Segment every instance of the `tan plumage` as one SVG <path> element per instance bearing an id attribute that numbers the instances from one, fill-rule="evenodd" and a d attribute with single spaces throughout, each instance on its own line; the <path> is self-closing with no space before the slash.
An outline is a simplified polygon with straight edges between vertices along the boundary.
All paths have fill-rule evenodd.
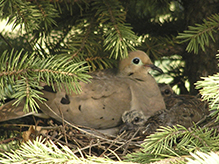
<path id="1" fill-rule="evenodd" d="M 171 86 L 165 83 L 158 83 L 159 88 L 161 93 L 163 97 L 164 98 L 168 97 L 172 95 L 176 95 L 176 94 L 171 87 Z"/>
<path id="2" fill-rule="evenodd" d="M 142 115 L 144 114 L 136 110 L 134 113 L 130 112 L 125 112 L 123 115 L 124 124 L 121 129 L 120 132 L 124 130 L 133 131 L 137 131 L 135 130 L 139 128 L 141 129 L 140 133 L 146 135 L 150 135 L 148 134 L 154 133 L 159 126 L 172 126 L 178 124 L 185 126 L 187 128 L 193 125 L 193 123 L 196 123 L 202 119 L 209 114 L 208 106 L 207 106 L 206 102 L 201 101 L 201 99 L 191 95 L 176 95 L 168 85 L 159 85 L 161 92 L 164 97 L 164 98 L 167 108 L 156 112 L 152 116 L 147 119 L 143 116 Z M 171 90 L 165 93 L 167 94 L 163 94 L 165 89 L 167 89 Z M 138 122 L 135 121 L 137 116 L 139 118 L 145 118 L 143 119 L 138 119 L 137 118 Z"/>
<path id="3" fill-rule="evenodd" d="M 23 111 L 24 106 L 24 102 L 21 102 L 18 106 L 14 105 L 12 104 L 14 104 L 16 100 L 11 100 L 11 101 L 7 103 L 0 107 L 0 122 L 7 121 L 15 119 L 17 119 L 31 115 L 32 115 L 43 118 L 49 118 L 48 115 L 44 114 L 45 113 L 41 113 L 29 112 L 27 113 Z"/>
<path id="4" fill-rule="evenodd" d="M 172 126 L 178 124 L 182 125 L 187 128 L 193 126 L 193 123 L 196 123 L 207 116 L 209 113 L 208 107 L 206 103 L 206 102 L 201 101 L 201 99 L 191 95 L 174 95 L 169 98 L 169 103 L 173 102 L 175 103 L 171 103 L 172 107 L 169 109 L 162 110 L 157 112 L 152 116 L 145 122 L 146 128 L 145 132 L 146 134 L 150 134 L 156 131 L 156 129 L 160 126 Z"/>
<path id="5" fill-rule="evenodd" d="M 49 100 L 45 103 L 51 108 L 49 109 L 41 103 L 40 107 L 43 112 L 58 120 L 63 116 L 64 119 L 71 123 L 90 127 L 98 129 L 104 129 L 118 126 L 121 122 L 122 113 L 127 110 L 131 110 L 135 109 L 142 110 L 147 119 L 149 117 L 155 112 L 166 107 L 165 105 L 157 84 L 153 77 L 148 73 L 151 68 L 160 71 L 160 69 L 154 66 L 148 56 L 143 51 L 133 51 L 135 52 L 130 52 L 128 57 L 120 61 L 118 69 L 112 69 L 101 71 L 91 73 L 92 77 L 91 82 L 87 84 L 82 82 L 80 84 L 83 90 L 81 94 L 74 94 L 76 93 L 67 94 L 64 88 L 60 91 L 52 91 L 50 87 L 44 85 L 43 97 Z"/>
<path id="6" fill-rule="evenodd" d="M 152 76 L 148 73 L 150 68 L 159 69 L 154 66 L 148 56 L 143 51 L 133 51 L 135 52 L 130 52 L 128 57 L 122 60 L 119 64 L 119 70 L 113 69 L 103 71 L 93 72 L 92 75 L 91 83 L 87 84 L 81 82 L 80 84 L 83 90 L 81 94 L 66 94 L 64 89 L 59 92 L 55 93 L 44 90 L 44 97 L 48 100 L 47 103 L 58 115 L 62 112 L 65 119 L 69 122 L 94 128 L 101 129 L 109 128 L 117 126 L 121 123 L 121 119 L 122 113 L 128 109 L 129 110 L 135 109 L 142 110 L 147 118 L 151 116 L 155 112 L 165 107 L 165 105 L 156 82 Z M 41 110 L 55 118 L 57 117 L 44 107 Z"/>

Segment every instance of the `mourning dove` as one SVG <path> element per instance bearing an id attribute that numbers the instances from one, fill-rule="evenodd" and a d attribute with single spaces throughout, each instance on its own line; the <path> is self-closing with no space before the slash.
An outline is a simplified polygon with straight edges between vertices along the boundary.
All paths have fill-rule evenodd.
<path id="1" fill-rule="evenodd" d="M 178 124 L 182 125 L 187 128 L 193 125 L 193 123 L 196 123 L 202 119 L 209 114 L 209 112 L 207 104 L 200 99 L 195 96 L 189 95 L 177 95 L 172 92 L 172 94 L 168 93 L 170 95 L 163 98 L 167 99 L 166 100 L 165 103 L 171 103 L 165 105 L 171 108 L 164 109 L 156 112 L 152 116 L 147 119 L 145 118 L 143 113 L 137 110 L 133 112 L 129 111 L 124 113 L 122 116 L 124 124 L 120 130 L 120 133 L 125 130 L 130 131 L 136 131 L 139 127 L 141 130 L 141 134 L 148 135 L 155 132 L 158 127 L 161 126 L 172 126 Z M 167 89 L 170 86 L 166 86 Z"/>
<path id="2" fill-rule="evenodd" d="M 49 116 L 43 113 L 27 112 L 29 113 L 27 113 L 23 111 L 24 103 L 25 102 L 21 102 L 18 106 L 12 104 L 14 104 L 16 100 L 17 99 L 13 100 L 12 100 L 0 107 L 0 122 L 12 120 L 21 118 L 31 115 L 42 118 L 49 118 Z"/>
<path id="3" fill-rule="evenodd" d="M 209 114 L 208 106 L 207 106 L 206 102 L 201 101 L 201 99 L 191 95 L 176 95 L 171 97 L 168 101 L 178 102 L 169 109 L 163 110 L 157 112 L 147 120 L 145 124 L 146 128 L 145 132 L 149 134 L 155 132 L 158 127 L 161 126 L 172 126 L 177 124 L 182 125 L 187 128 L 193 126 L 193 123 L 197 123 L 198 122 L 204 118 Z"/>
<path id="4" fill-rule="evenodd" d="M 44 86 L 43 93 L 43 97 L 47 100 L 45 105 L 40 103 L 40 108 L 43 112 L 56 119 L 62 122 L 62 118 L 67 121 L 74 124 L 85 126 L 98 129 L 106 129 L 118 126 L 122 122 L 121 119 L 122 114 L 127 110 L 131 110 L 135 109 L 142 110 L 146 118 L 150 117 L 155 112 L 165 108 L 165 104 L 162 97 L 157 84 L 153 77 L 149 74 L 149 70 L 152 69 L 157 70 L 161 72 L 162 70 L 155 66 L 144 52 L 137 50 L 129 53 L 128 57 L 120 61 L 119 64 L 118 69 L 110 69 L 101 71 L 97 71 L 90 74 L 92 76 L 91 83 L 79 82 L 82 89 L 81 94 L 67 93 L 64 88 L 65 83 L 62 84 L 63 88 L 59 91 L 55 85 L 55 91 L 48 86 Z M 1 110 L 5 107 L 1 107 L 0 112 Z"/>
<path id="5" fill-rule="evenodd" d="M 142 51 L 134 51 L 129 53 L 128 57 L 120 61 L 118 69 L 110 69 L 91 73 L 92 76 L 91 83 L 86 83 L 80 82 L 82 93 L 78 94 L 72 93 L 68 95 L 64 89 L 60 91 L 55 92 L 45 85 L 43 92 L 48 105 L 54 112 L 60 116 L 63 115 L 64 119 L 72 123 L 99 129 L 111 128 L 121 124 L 121 117 L 124 111 L 135 109 L 142 110 L 147 118 L 151 116 L 155 112 L 165 107 L 165 104 L 161 95 L 157 84 L 153 77 L 149 73 L 150 68 L 161 71 L 159 68 L 153 65 L 149 57 Z M 52 117 L 59 119 L 48 108 L 41 106 L 41 109 Z"/>
<path id="6" fill-rule="evenodd" d="M 136 110 L 133 110 L 129 111 L 125 111 L 122 116 L 122 119 L 123 123 L 120 128 L 119 133 L 120 134 L 124 132 L 125 131 L 129 133 L 131 132 L 132 133 L 131 134 L 126 135 L 132 137 L 129 135 L 133 134 L 132 132 L 134 132 L 138 130 L 139 129 L 143 129 L 145 128 L 145 124 L 147 120 L 145 116 L 142 111 Z M 126 137 L 128 138 L 130 137 Z"/>
<path id="7" fill-rule="evenodd" d="M 176 94 L 168 84 L 164 83 L 158 83 L 159 88 L 163 97 L 166 107 L 166 109 L 169 109 L 179 101 L 180 101 L 179 97 L 175 99 L 173 98 L 169 98 L 172 97 L 174 96 L 172 95 L 176 95 Z"/>
<path id="8" fill-rule="evenodd" d="M 176 94 L 171 87 L 171 86 L 165 83 L 158 83 L 159 88 L 162 95 L 164 99 L 167 97 L 168 97 L 172 95 L 176 95 Z"/>

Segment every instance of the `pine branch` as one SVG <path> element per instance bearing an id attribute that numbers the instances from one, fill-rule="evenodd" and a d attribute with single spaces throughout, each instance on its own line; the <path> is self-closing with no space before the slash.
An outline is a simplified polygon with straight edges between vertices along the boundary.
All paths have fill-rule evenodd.
<path id="1" fill-rule="evenodd" d="M 12 49 L 13 49 L 12 45 L 11 44 L 2 34 L 1 32 L 0 35 L 0 36 L 8 46 Z"/>
<path id="2" fill-rule="evenodd" d="M 212 111 L 210 115 L 213 116 L 217 116 L 216 121 L 218 121 L 219 119 L 219 96 L 218 92 L 219 88 L 219 73 L 217 73 L 212 76 L 204 77 L 202 77 L 203 81 L 199 81 L 195 84 L 197 89 L 201 89 L 199 90 L 203 98 L 203 100 L 207 100 L 209 104 L 210 110 L 211 111 Z"/>
<path id="3" fill-rule="evenodd" d="M 70 60 L 70 57 L 65 55 L 60 56 L 60 55 L 53 56 L 49 58 L 40 58 L 34 54 L 23 53 L 23 49 L 19 52 L 14 52 L 13 49 L 10 53 L 6 51 L 2 54 L 0 59 L 1 65 L 0 72 L 0 90 L 4 96 L 6 95 L 11 85 L 13 90 L 12 98 L 17 98 L 16 104 L 20 103 L 21 101 L 25 100 L 26 104 L 25 105 L 24 110 L 29 111 L 30 109 L 35 112 L 38 105 L 35 100 L 41 101 L 45 100 L 38 95 L 43 94 L 38 90 L 42 89 L 39 82 L 43 82 L 50 86 L 51 84 L 54 89 L 53 83 L 56 82 L 59 90 L 61 87 L 61 83 L 66 83 L 65 88 L 67 93 L 75 92 L 80 93 L 81 89 L 78 81 L 88 82 L 90 77 L 90 76 L 86 74 L 89 66 L 84 66 L 85 62 L 78 62 L 75 60 Z"/>
<path id="4" fill-rule="evenodd" d="M 69 41 L 66 43 L 69 47 L 74 53 L 72 55 L 72 59 L 82 53 L 84 53 L 88 55 L 94 54 L 98 53 L 96 52 L 101 49 L 101 45 L 97 43 L 101 40 L 100 36 L 95 34 L 96 28 L 94 27 L 98 25 L 95 23 L 93 18 L 83 17 L 84 18 L 80 20 L 78 24 L 80 24 L 74 28 L 74 32 L 73 33 L 70 37 Z M 87 23 L 83 23 L 86 19 Z"/>
<path id="5" fill-rule="evenodd" d="M 142 147 L 141 152 L 138 152 L 127 155 L 126 159 L 129 161 L 136 162 L 145 163 L 150 162 L 154 160 L 160 160 L 167 157 L 179 157 L 183 155 L 187 155 L 191 152 L 194 152 L 198 150 L 204 152 L 214 151 L 218 151 L 219 150 L 217 145 L 219 145 L 219 136 L 217 133 L 216 135 L 216 130 L 212 129 L 205 128 L 203 129 L 195 127 L 190 129 L 186 129 L 186 128 L 180 125 L 176 125 L 178 126 L 168 127 L 160 127 L 160 128 L 157 133 L 152 134 L 145 139 L 145 141 L 142 145 Z"/>
<path id="6" fill-rule="evenodd" d="M 219 163 L 219 158 L 218 154 L 217 154 L 213 152 L 207 153 L 205 153 L 198 151 L 195 153 L 191 153 L 191 154 L 194 159 L 190 158 L 186 158 L 187 161 L 189 161 L 185 164 L 208 164 L 212 163 L 212 164 L 214 163 L 216 163 L 214 164 Z"/>
<path id="7" fill-rule="evenodd" d="M 205 51 L 205 46 L 209 46 L 209 36 L 214 42 L 215 40 L 213 34 L 214 32 L 215 34 L 218 30 L 219 24 L 219 16 L 218 14 L 214 14 L 216 15 L 213 15 L 206 20 L 206 19 L 203 20 L 203 24 L 196 24 L 196 26 L 189 26 L 189 30 L 185 30 L 184 33 L 179 33 L 179 36 L 178 34 L 177 38 L 182 40 L 182 44 L 184 42 L 189 42 L 186 49 L 189 52 L 193 51 L 197 54 L 200 46 L 203 51 Z"/>
<path id="8" fill-rule="evenodd" d="M 163 37 L 157 37 L 149 36 L 148 34 L 140 37 L 141 41 L 141 46 L 139 46 L 139 49 L 143 50 L 151 57 L 153 56 L 155 59 L 156 60 L 160 59 L 160 57 L 165 56 L 163 55 L 168 56 L 168 53 L 171 56 L 176 54 L 179 53 L 176 47 L 177 46 L 177 42 L 175 37 L 174 36 L 168 37 L 169 36 Z"/>
<path id="9" fill-rule="evenodd" d="M 34 1 L 30 2 L 26 1 L 15 0 L 13 1 L 4 1 L 1 5 L 1 11 L 5 13 L 8 18 L 8 24 L 13 24 L 13 29 L 14 29 L 18 26 L 20 26 L 20 30 L 22 33 L 23 25 L 26 32 L 31 32 L 35 30 L 44 29 L 44 31 L 48 31 L 48 30 L 52 25 L 56 25 L 56 23 L 54 19 L 58 17 L 58 13 L 57 11 L 52 4 L 51 5 L 49 1 Z"/>
<path id="10" fill-rule="evenodd" d="M 114 57 L 115 59 L 119 56 L 123 58 L 127 56 L 128 52 L 129 49 L 134 51 L 134 45 L 138 44 L 137 37 L 131 29 L 133 29 L 131 27 L 124 23 L 125 22 L 126 14 L 122 5 L 116 0 L 112 0 L 108 1 L 104 0 L 100 0 L 98 1 L 97 1 L 92 4 L 94 9 L 96 9 L 96 12 L 95 17 L 97 17 L 97 21 L 99 21 L 99 23 L 104 25 L 104 29 L 105 33 L 104 35 L 105 39 L 104 40 L 104 44 L 105 50 L 109 50 L 112 52 L 111 53 L 110 57 Z"/>
<path id="11" fill-rule="evenodd" d="M 72 60 L 74 58 L 79 60 L 86 61 L 88 66 L 90 66 L 90 69 L 94 71 L 98 68 L 101 69 L 112 67 L 112 60 L 109 59 L 109 55 L 107 53 L 103 52 L 102 45 L 103 47 L 103 40 L 104 40 L 102 36 L 103 35 L 102 31 L 98 29 L 99 27 L 97 23 L 95 22 L 94 18 L 90 18 L 85 16 L 85 17 L 78 21 L 78 26 L 77 26 L 73 29 L 69 38 L 67 42 L 64 43 L 69 47 L 67 48 L 72 50 L 70 55 Z M 88 13 L 87 15 L 92 15 Z M 84 23 L 85 21 L 86 19 L 86 23 Z"/>
<path id="12" fill-rule="evenodd" d="M 79 158 L 74 154 L 72 150 L 70 150 L 67 146 L 63 146 L 63 145 L 59 143 L 56 145 L 51 141 L 46 141 L 46 139 L 42 139 L 41 137 L 37 137 L 36 140 L 32 141 L 29 140 L 27 143 L 23 143 L 20 147 L 20 148 L 14 151 L 13 149 L 11 152 L 0 153 L 1 154 L 0 159 L 0 163 L 4 164 L 13 163 L 26 163 L 30 164 L 35 163 L 55 163 L 53 164 L 59 163 L 86 164 L 88 163 L 93 164 L 105 163 L 110 164 L 118 163 L 121 164 L 129 164 L 126 162 L 121 162 L 123 161 L 118 162 L 105 158 L 89 157 L 86 160 L 83 156 Z"/>

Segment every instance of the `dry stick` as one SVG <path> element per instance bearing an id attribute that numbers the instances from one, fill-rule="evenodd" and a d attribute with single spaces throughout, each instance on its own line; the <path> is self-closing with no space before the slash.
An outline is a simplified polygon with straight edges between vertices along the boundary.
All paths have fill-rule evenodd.
<path id="1" fill-rule="evenodd" d="M 93 142 L 93 138 L 90 142 L 89 147 L 89 156 L 91 156 L 91 146 Z"/>
<path id="2" fill-rule="evenodd" d="M 37 132 L 36 134 L 40 134 L 38 133 L 42 130 L 38 131 L 37 131 L 37 127 L 40 122 L 42 123 L 42 121 L 40 120 L 36 121 L 35 117 L 33 116 L 31 117 L 33 118 L 35 125 L 35 132 Z"/>
<path id="3" fill-rule="evenodd" d="M 107 150 L 111 148 L 117 139 L 118 139 L 126 132 L 124 131 L 123 133 L 118 136 L 113 140 L 114 142 L 112 142 L 109 146 L 100 156 L 101 158 Z"/>
<path id="4" fill-rule="evenodd" d="M 113 140 L 108 139 L 94 134 L 87 132 L 87 131 L 80 128 L 75 125 L 72 124 L 65 120 L 64 121 L 65 123 L 74 128 L 84 133 L 94 137 L 97 138 L 111 142 L 113 142 Z M 54 115 L 60 119 L 62 118 L 54 112 L 45 102 L 44 104 Z M 122 142 L 118 142 L 116 143 L 123 144 L 123 142 Z M 138 147 L 138 144 L 134 144 L 132 145 L 137 145 Z M 103 134 L 100 132 L 99 132 L 99 133 Z"/>
<path id="5" fill-rule="evenodd" d="M 75 125 L 72 124 L 65 120 L 64 121 L 65 123 L 74 128 L 82 132 L 91 136 L 96 137 L 101 139 L 105 139 L 105 138 L 98 136 L 97 136 L 94 134 L 88 132 L 80 128 Z M 60 119 L 63 119 L 58 115 L 57 115 L 45 102 L 44 104 L 54 115 Z"/>
<path id="6" fill-rule="evenodd" d="M 116 152 L 110 149 L 107 149 L 113 154 L 114 154 L 117 159 L 121 162 L 122 161 L 119 156 L 115 153 Z"/>
<path id="7" fill-rule="evenodd" d="M 121 145 L 117 147 L 114 151 L 115 152 L 121 148 L 125 145 L 127 144 L 126 148 L 125 149 L 122 154 L 123 156 L 124 154 L 124 152 L 128 150 L 127 149 L 133 139 L 136 139 L 133 137 L 135 137 L 139 130 L 139 128 L 133 135 L 131 139 L 128 140 Z M 140 145 L 133 144 L 136 146 L 141 147 Z M 107 156 L 107 157 L 112 154 L 113 153 L 109 153 Z M 125 132 L 125 131 L 121 134 L 122 136 Z M 115 155 L 114 152 L 113 154 Z"/>
<path id="8" fill-rule="evenodd" d="M 73 148 L 71 149 L 75 148 L 75 146 L 71 144 L 68 143 L 67 145 L 64 141 L 61 140 L 58 142 L 69 147 L 69 148 Z M 55 142 L 54 141 L 54 143 L 55 143 Z"/>
<path id="9" fill-rule="evenodd" d="M 138 130 L 132 135 L 134 136 L 130 137 L 132 138 L 127 141 L 127 144 L 122 154 L 122 155 L 126 155 L 124 154 L 126 153 L 131 141 L 132 141 L 139 131 L 140 129 L 139 127 Z"/>
<path id="10" fill-rule="evenodd" d="M 57 107 L 61 115 L 62 122 L 64 130 L 63 131 L 65 139 L 66 144 L 68 144 L 68 142 L 65 129 L 66 126 L 64 122 L 63 112 L 62 112 L 56 102 L 55 104 Z"/>
<path id="11" fill-rule="evenodd" d="M 99 143 L 94 143 L 96 144 L 89 145 L 80 149 L 81 151 L 84 150 L 85 150 L 91 147 L 99 146 Z M 73 151 L 73 153 L 78 153 L 79 151 L 80 150 L 77 150 Z M 103 142 L 102 144 L 109 143 L 107 142 Z"/>
<path id="12" fill-rule="evenodd" d="M 2 141 L 0 141 L 0 144 L 4 144 L 15 140 L 19 140 L 21 138 L 17 137 L 13 137 L 15 138 L 9 138 Z"/>
<path id="13" fill-rule="evenodd" d="M 80 149 L 81 149 L 81 147 L 79 143 L 74 139 L 73 140 Z"/>
<path id="14" fill-rule="evenodd" d="M 0 124 L 0 128 L 2 125 L 3 127 L 10 126 L 10 127 L 13 126 L 25 127 L 29 127 L 33 125 L 18 124 L 2 124 L 1 126 Z"/>
<path id="15" fill-rule="evenodd" d="M 4 40 L 11 49 L 13 49 L 13 47 L 9 41 L 1 34 L 3 33 L 0 33 L 0 37 Z"/>
<path id="16" fill-rule="evenodd" d="M 126 144 L 131 141 L 131 139 L 127 141 L 123 144 L 117 147 L 114 151 L 116 151 L 121 148 Z M 142 147 L 139 145 L 134 145 L 136 146 L 140 148 Z M 124 155 L 124 151 L 123 154 L 121 155 Z M 134 137 L 134 139 L 135 139 L 135 138 Z"/>
<path id="17" fill-rule="evenodd" d="M 133 134 L 133 135 L 131 139 L 128 140 L 124 143 L 116 148 L 114 151 L 115 152 L 126 144 L 128 145 L 126 147 L 122 154 L 123 156 L 124 154 L 124 152 L 128 150 L 127 149 L 131 142 L 134 138 L 134 136 L 138 133 L 139 129 Z M 113 153 L 109 153 L 107 156 L 107 157 L 112 154 Z M 122 135 L 124 133 L 123 131 Z M 139 147 L 141 146 L 139 145 L 138 145 Z"/>

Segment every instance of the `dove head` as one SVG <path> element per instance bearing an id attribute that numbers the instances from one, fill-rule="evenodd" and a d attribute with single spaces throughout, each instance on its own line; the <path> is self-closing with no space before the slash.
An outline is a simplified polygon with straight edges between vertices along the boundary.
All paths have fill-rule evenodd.
<path id="1" fill-rule="evenodd" d="M 122 116 L 122 121 L 125 123 L 130 123 L 134 125 L 143 126 L 146 121 L 146 118 L 142 111 L 135 110 L 131 110 L 129 111 L 125 111 Z"/>
<path id="2" fill-rule="evenodd" d="M 175 93 L 170 86 L 170 85 L 163 83 L 159 83 L 158 85 L 162 95 L 164 98 L 167 97 L 172 96 L 170 95 L 175 95 Z"/>
<path id="3" fill-rule="evenodd" d="M 136 50 L 138 51 L 133 51 L 129 53 L 127 58 L 121 60 L 119 64 L 119 73 L 123 75 L 130 76 L 141 75 L 145 74 L 145 75 L 150 71 L 148 70 L 152 69 L 156 70 L 162 73 L 164 72 L 159 68 L 154 65 L 146 53 L 142 52 L 144 51 Z"/>
<path id="4" fill-rule="evenodd" d="M 119 132 L 120 134 L 124 131 L 130 131 L 135 130 L 139 128 L 144 126 L 144 125 L 147 120 L 145 116 L 142 111 L 135 110 L 131 110 L 129 111 L 125 111 L 122 116 L 122 119 L 123 123 L 122 127 Z"/>

